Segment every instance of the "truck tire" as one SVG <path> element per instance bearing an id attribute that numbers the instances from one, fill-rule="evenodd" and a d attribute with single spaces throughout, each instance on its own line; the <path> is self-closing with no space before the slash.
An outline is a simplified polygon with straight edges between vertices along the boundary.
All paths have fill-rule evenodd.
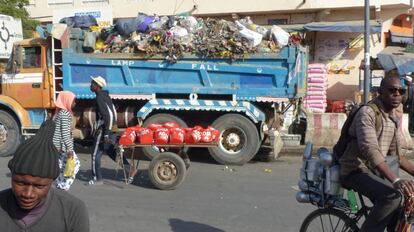
<path id="1" fill-rule="evenodd" d="M 186 176 L 187 171 L 185 163 L 181 157 L 174 153 L 170 152 L 165 152 L 154 157 L 151 161 L 149 165 L 149 178 L 152 184 L 157 188 L 161 190 L 171 190 L 177 188 L 184 180 Z"/>
<path id="2" fill-rule="evenodd" d="M 181 128 L 185 128 L 188 127 L 186 123 L 183 120 L 176 116 L 171 114 L 164 113 L 160 113 L 158 114 L 154 114 L 144 121 L 143 126 L 146 127 L 154 123 L 162 124 L 168 122 L 175 122 L 179 124 Z M 159 148 L 154 146 L 150 146 L 152 147 L 143 147 L 142 150 L 145 155 L 150 159 L 154 158 L 156 155 L 160 154 Z M 187 152 L 188 149 L 183 149 L 184 152 Z M 177 151 L 175 150 L 173 149 L 173 151 Z M 163 149 L 166 150 L 168 149 Z"/>
<path id="3" fill-rule="evenodd" d="M 21 135 L 18 124 L 12 115 L 4 111 L 0 110 L 0 156 L 3 157 L 13 155 L 19 145 L 21 141 Z"/>
<path id="4" fill-rule="evenodd" d="M 222 132 L 221 133 L 218 147 L 209 148 L 209 152 L 216 161 L 222 164 L 238 165 L 242 165 L 250 161 L 260 148 L 260 140 L 258 131 L 255 125 L 250 120 L 243 116 L 238 114 L 227 114 L 218 118 L 213 122 L 212 127 Z"/>

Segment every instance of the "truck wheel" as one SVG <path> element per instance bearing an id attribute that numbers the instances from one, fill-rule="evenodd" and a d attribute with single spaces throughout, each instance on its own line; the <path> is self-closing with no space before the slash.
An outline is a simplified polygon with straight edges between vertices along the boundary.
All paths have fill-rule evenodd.
<path id="1" fill-rule="evenodd" d="M 238 114 L 227 114 L 220 117 L 213 122 L 212 127 L 222 132 L 221 133 L 218 147 L 209 148 L 210 153 L 215 160 L 221 164 L 242 165 L 250 161 L 260 148 L 260 140 L 258 131 L 255 125 L 250 120 L 243 116 Z"/>
<path id="2" fill-rule="evenodd" d="M 171 190 L 177 188 L 184 180 L 186 176 L 186 166 L 182 158 L 176 154 L 171 152 L 167 152 L 160 154 L 153 158 L 149 165 L 149 176 L 150 180 L 156 188 L 163 190 Z"/>
<path id="3" fill-rule="evenodd" d="M 154 123 L 162 124 L 168 122 L 175 122 L 179 124 L 181 128 L 185 128 L 188 127 L 186 123 L 183 120 L 176 116 L 171 114 L 164 113 L 161 113 L 153 115 L 144 121 L 143 126 L 146 127 Z M 160 154 L 160 148 L 155 146 L 150 146 L 152 147 L 143 147 L 142 150 L 145 155 L 150 159 L 154 158 L 156 155 Z M 174 151 L 179 152 L 177 151 L 179 150 L 170 148 L 170 149 L 165 148 L 161 148 L 165 151 L 171 150 Z M 183 149 L 184 152 L 187 152 L 188 149 Z"/>
<path id="4" fill-rule="evenodd" d="M 13 117 L 8 113 L 0 110 L 0 156 L 2 156 L 3 157 L 13 155 L 21 141 L 21 136 L 18 124 L 17 123 Z"/>

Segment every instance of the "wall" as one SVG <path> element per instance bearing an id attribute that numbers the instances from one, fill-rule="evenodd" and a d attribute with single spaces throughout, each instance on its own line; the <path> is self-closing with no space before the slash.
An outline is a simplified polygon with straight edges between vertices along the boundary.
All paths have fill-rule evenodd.
<path id="1" fill-rule="evenodd" d="M 329 86 L 328 91 L 328 100 L 335 100 L 354 99 L 354 92 L 359 90 L 359 80 L 360 72 L 359 67 L 361 62 L 364 58 L 364 43 L 363 34 L 357 33 L 320 32 L 316 33 L 315 54 L 315 62 L 328 64 L 330 72 L 328 76 L 328 82 Z M 371 54 L 377 54 L 383 47 L 379 35 L 372 35 L 370 40 L 371 44 Z"/>
<path id="2" fill-rule="evenodd" d="M 150 14 L 168 15 L 187 11 L 191 10 L 195 2 L 199 8 L 193 13 L 199 15 L 204 15 L 227 14 L 234 12 L 246 13 L 248 14 L 260 12 L 275 12 L 332 9 L 343 8 L 363 8 L 364 2 L 360 0 L 304 0 L 257 0 L 253 5 L 251 1 L 229 0 L 159 0 L 30 0 L 30 5 L 28 9 L 31 16 L 45 22 L 51 20 L 53 9 L 60 8 L 68 8 L 72 7 L 79 8 L 107 5 L 112 6 L 114 18 L 132 17 L 136 16 L 137 12 L 142 12 Z M 410 0 L 373 0 L 370 5 L 378 7 L 379 5 L 386 6 L 391 5 L 401 7 L 406 7 L 410 4 Z"/>
<path id="3" fill-rule="evenodd" d="M 343 70 L 349 70 L 349 74 L 328 74 L 328 81 L 329 85 L 328 94 L 328 100 L 342 100 L 347 99 L 354 100 L 355 91 L 359 91 L 359 83 L 360 75 L 363 79 L 364 72 L 359 70 L 360 63 L 364 58 L 364 49 L 363 34 L 353 33 L 317 32 L 315 36 L 315 52 L 314 57 L 314 62 L 320 62 L 328 64 L 333 70 L 335 66 Z M 382 31 L 387 32 L 390 28 L 393 19 L 402 13 L 407 12 L 407 8 L 384 8 L 376 17 L 373 12 L 373 17 L 379 18 L 383 23 Z M 363 15 L 362 10 L 338 10 L 332 12 L 324 18 L 327 21 L 354 20 L 362 20 Z M 371 35 L 370 40 L 371 49 L 370 50 L 371 56 L 375 57 L 384 47 L 384 36 L 380 37 L 377 33 L 376 35 Z M 381 71 L 373 71 L 373 77 L 381 77 L 385 73 Z M 350 41 L 354 46 L 348 47 Z"/>

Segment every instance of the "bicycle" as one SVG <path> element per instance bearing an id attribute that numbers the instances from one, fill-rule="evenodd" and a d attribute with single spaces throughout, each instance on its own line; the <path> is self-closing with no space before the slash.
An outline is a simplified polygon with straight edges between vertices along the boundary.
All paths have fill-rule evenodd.
<path id="1" fill-rule="evenodd" d="M 330 205 L 323 207 L 318 208 L 309 214 L 304 220 L 300 228 L 300 232 L 320 231 L 333 231 L 350 232 L 359 231 L 358 225 L 362 217 L 366 217 L 369 213 L 370 207 L 366 206 L 361 195 L 358 194 L 362 207 L 358 211 L 354 212 L 352 211 L 351 207 L 342 205 L 342 207 L 338 207 L 337 205 Z"/>
<path id="2" fill-rule="evenodd" d="M 297 201 L 303 203 L 311 203 L 319 208 L 312 212 L 304 219 L 299 232 L 318 231 L 358 231 L 358 222 L 362 217 L 367 215 L 369 208 L 365 206 L 363 198 L 360 195 L 360 200 L 364 206 L 355 212 L 355 205 L 350 205 L 349 201 L 343 198 L 343 190 L 340 185 L 339 180 L 339 166 L 333 164 L 333 159 L 331 154 L 327 149 L 321 148 L 317 151 L 317 156 L 313 158 L 311 153 L 313 145 L 309 142 L 305 148 L 303 159 L 303 165 L 300 172 L 300 180 L 298 184 L 300 191 L 296 195 Z"/>
<path id="3" fill-rule="evenodd" d="M 344 199 L 344 191 L 339 182 L 339 165 L 333 163 L 333 158 L 331 153 L 325 148 L 318 149 L 317 153 L 317 157 L 312 157 L 311 153 L 312 149 L 312 144 L 308 143 L 305 148 L 303 159 L 303 165 L 300 172 L 301 179 L 298 184 L 300 191 L 296 195 L 297 201 L 303 203 L 310 203 L 319 207 L 309 214 L 304 220 L 300 228 L 300 232 L 309 232 L 313 231 L 320 232 L 330 231 L 353 232 L 359 231 L 358 225 L 362 224 L 361 219 L 369 214 L 370 207 L 366 205 L 363 196 L 358 193 L 359 205 L 356 199 L 355 193 L 351 190 L 347 190 L 348 199 Z M 397 230 L 406 232 L 411 230 L 411 225 L 409 223 L 409 216 L 404 211 L 401 215 L 398 225 L 408 224 L 398 228 L 405 228 Z M 412 196 L 404 202 L 412 204 L 413 199 Z"/>

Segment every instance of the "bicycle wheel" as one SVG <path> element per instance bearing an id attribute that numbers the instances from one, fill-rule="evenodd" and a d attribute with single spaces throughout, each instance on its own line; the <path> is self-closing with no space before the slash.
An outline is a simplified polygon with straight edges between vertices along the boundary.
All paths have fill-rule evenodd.
<path id="1" fill-rule="evenodd" d="M 311 231 L 318 232 L 354 232 L 359 230 L 355 222 L 350 218 L 343 212 L 339 210 L 331 208 L 324 209 L 318 209 L 314 211 L 306 217 L 300 228 L 300 232 L 313 232 Z"/>

